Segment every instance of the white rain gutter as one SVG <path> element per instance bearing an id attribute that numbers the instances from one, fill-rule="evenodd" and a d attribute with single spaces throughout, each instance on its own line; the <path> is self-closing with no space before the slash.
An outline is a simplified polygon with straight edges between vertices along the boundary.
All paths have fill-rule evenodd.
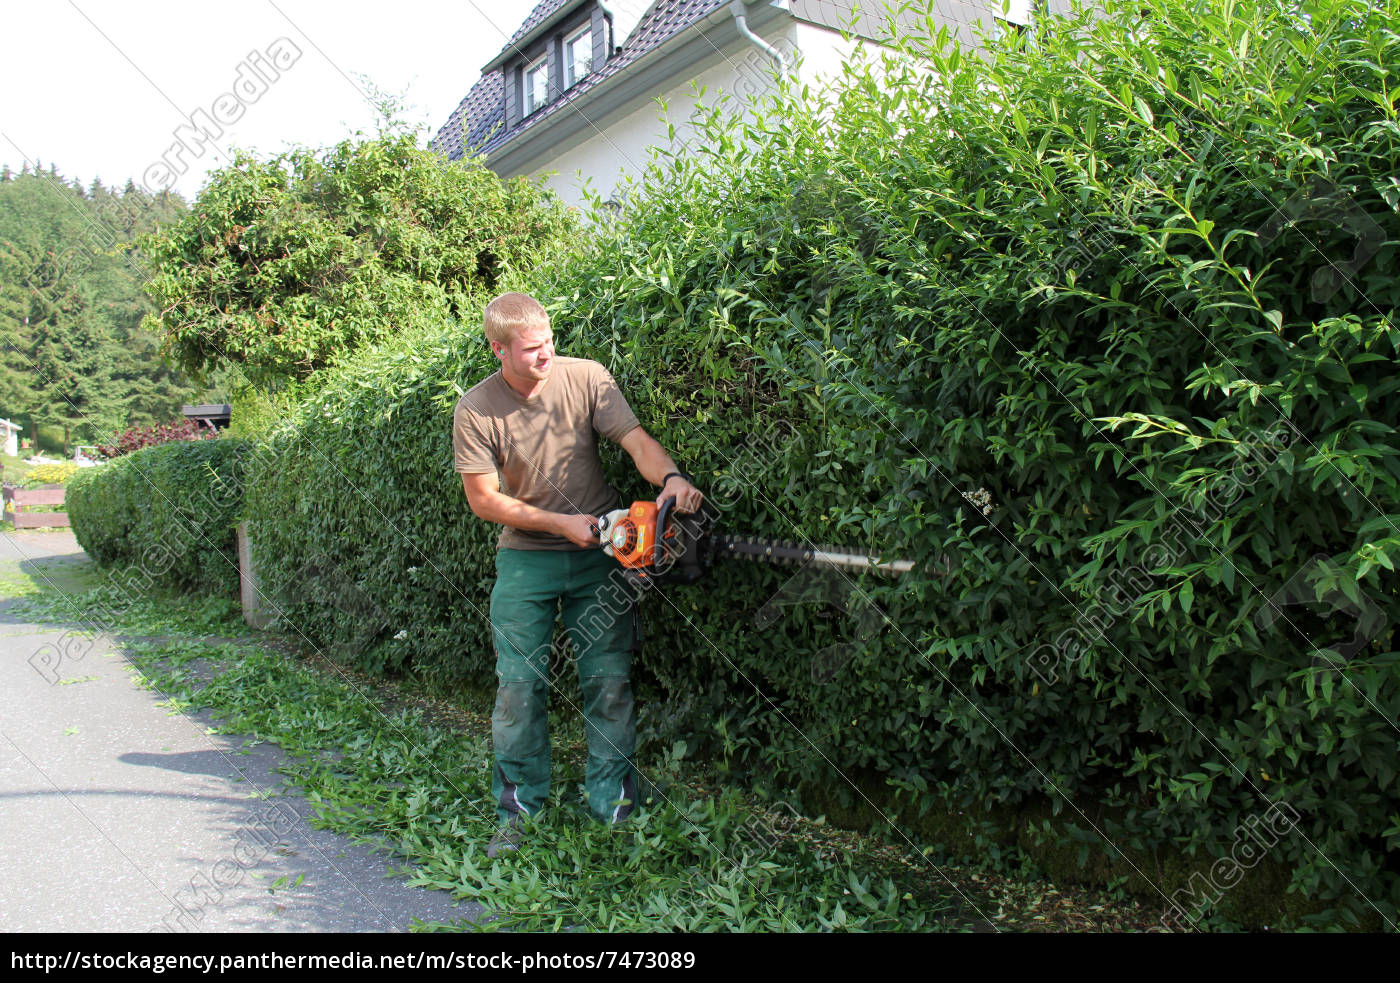
<path id="1" fill-rule="evenodd" d="M 747 14 L 744 0 L 731 0 L 730 11 L 740 34 L 762 50 L 774 60 L 780 76 L 784 76 L 788 73 L 789 67 L 783 54 L 750 29 L 747 22 Z"/>

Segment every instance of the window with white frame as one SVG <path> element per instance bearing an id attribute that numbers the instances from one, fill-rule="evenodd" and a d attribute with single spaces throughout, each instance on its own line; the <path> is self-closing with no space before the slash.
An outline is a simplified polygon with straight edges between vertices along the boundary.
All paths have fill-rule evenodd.
<path id="1" fill-rule="evenodd" d="M 592 69 L 592 46 L 591 29 L 586 27 L 566 40 L 564 47 L 564 88 L 570 88 L 587 75 Z"/>
<path id="2" fill-rule="evenodd" d="M 542 57 L 534 63 L 526 66 L 523 75 L 523 115 L 528 116 L 544 106 L 548 100 L 547 58 Z"/>

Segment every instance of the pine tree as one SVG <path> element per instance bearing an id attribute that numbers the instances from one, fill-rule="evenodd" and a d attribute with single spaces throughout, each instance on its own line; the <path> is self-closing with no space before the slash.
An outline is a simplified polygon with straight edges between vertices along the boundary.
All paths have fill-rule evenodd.
<path id="1" fill-rule="evenodd" d="M 178 417 L 180 404 L 197 400 L 201 393 L 159 359 L 157 340 L 140 328 L 142 319 L 151 308 L 140 288 L 145 277 L 131 242 L 135 236 L 178 214 L 185 204 L 177 195 L 155 202 L 126 182 L 130 193 L 118 195 L 95 179 L 89 191 L 60 179 L 53 164 L 45 174 L 36 162 L 35 171 L 0 183 L 0 415 L 22 422 L 31 434 L 37 424 L 65 427 L 65 438 L 89 442 L 134 424 L 165 423 Z"/>

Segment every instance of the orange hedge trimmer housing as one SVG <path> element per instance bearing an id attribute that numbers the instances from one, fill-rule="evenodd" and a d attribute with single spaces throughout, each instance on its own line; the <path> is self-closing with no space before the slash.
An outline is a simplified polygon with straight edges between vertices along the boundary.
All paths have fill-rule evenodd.
<path id="1" fill-rule="evenodd" d="M 708 571 L 712 555 L 711 532 L 714 517 L 706 511 L 688 514 L 673 513 L 675 499 L 672 495 L 658 507 L 654 501 L 636 501 L 629 508 L 616 510 L 603 517 L 596 527 L 603 549 L 621 563 L 628 579 L 638 583 L 694 583 Z"/>

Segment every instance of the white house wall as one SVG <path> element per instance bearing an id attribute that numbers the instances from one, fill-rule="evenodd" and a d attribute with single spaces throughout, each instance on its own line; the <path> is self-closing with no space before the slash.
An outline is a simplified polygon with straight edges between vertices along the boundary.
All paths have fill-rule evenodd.
<path id="1" fill-rule="evenodd" d="M 676 83 L 659 97 L 666 105 L 665 115 L 656 97 L 640 101 L 595 120 L 580 136 L 555 147 L 550 158 L 530 171 L 529 176 L 557 193 L 568 206 L 585 206 L 584 186 L 589 185 L 604 200 L 618 196 L 623 185 L 643 171 L 653 148 L 679 152 L 693 133 L 687 122 L 698 100 L 697 87 L 705 89 L 704 102 L 712 106 L 721 91 L 741 100 L 760 97 L 773 87 L 772 58 L 748 41 L 737 41 L 718 51 L 688 79 Z M 759 35 L 785 55 L 801 53 L 800 81 L 815 87 L 840 75 L 843 66 L 857 46 L 871 43 L 842 38 L 841 32 L 796 18 Z M 1004 17 L 1003 0 L 935 0 L 935 16 L 961 43 L 976 48 L 979 35 L 994 29 L 995 19 Z M 1030 6 L 1027 0 L 1013 0 L 1011 16 L 1018 20 Z M 1047 0 L 1051 15 L 1066 12 L 1070 0 Z M 674 144 L 668 138 L 667 118 L 675 123 L 677 132 Z"/>
<path id="2" fill-rule="evenodd" d="M 796 37 L 802 60 L 799 72 L 800 80 L 815 89 L 840 77 L 844 66 L 851 58 L 857 48 L 867 43 L 854 39 L 847 40 L 839 33 L 819 26 L 798 22 L 796 26 Z"/>
<path id="3" fill-rule="evenodd" d="M 588 180 L 604 200 L 614 196 L 620 185 L 642 173 L 653 147 L 678 152 L 694 132 L 687 122 L 698 101 L 697 88 L 703 88 L 705 105 L 713 105 L 721 92 L 739 99 L 761 95 L 772 88 L 772 59 L 747 41 L 722 48 L 691 78 L 677 83 L 661 96 L 667 107 L 664 113 L 655 98 L 595 121 L 584 141 L 557 150 L 556 155 L 529 175 L 557 193 L 567 205 L 584 205 L 583 187 Z M 799 24 L 790 23 L 778 33 L 760 35 L 770 44 L 786 54 L 797 50 Z M 675 145 L 668 140 L 667 118 L 675 123 L 677 132 Z M 821 59 L 830 61 L 824 51 Z"/>

